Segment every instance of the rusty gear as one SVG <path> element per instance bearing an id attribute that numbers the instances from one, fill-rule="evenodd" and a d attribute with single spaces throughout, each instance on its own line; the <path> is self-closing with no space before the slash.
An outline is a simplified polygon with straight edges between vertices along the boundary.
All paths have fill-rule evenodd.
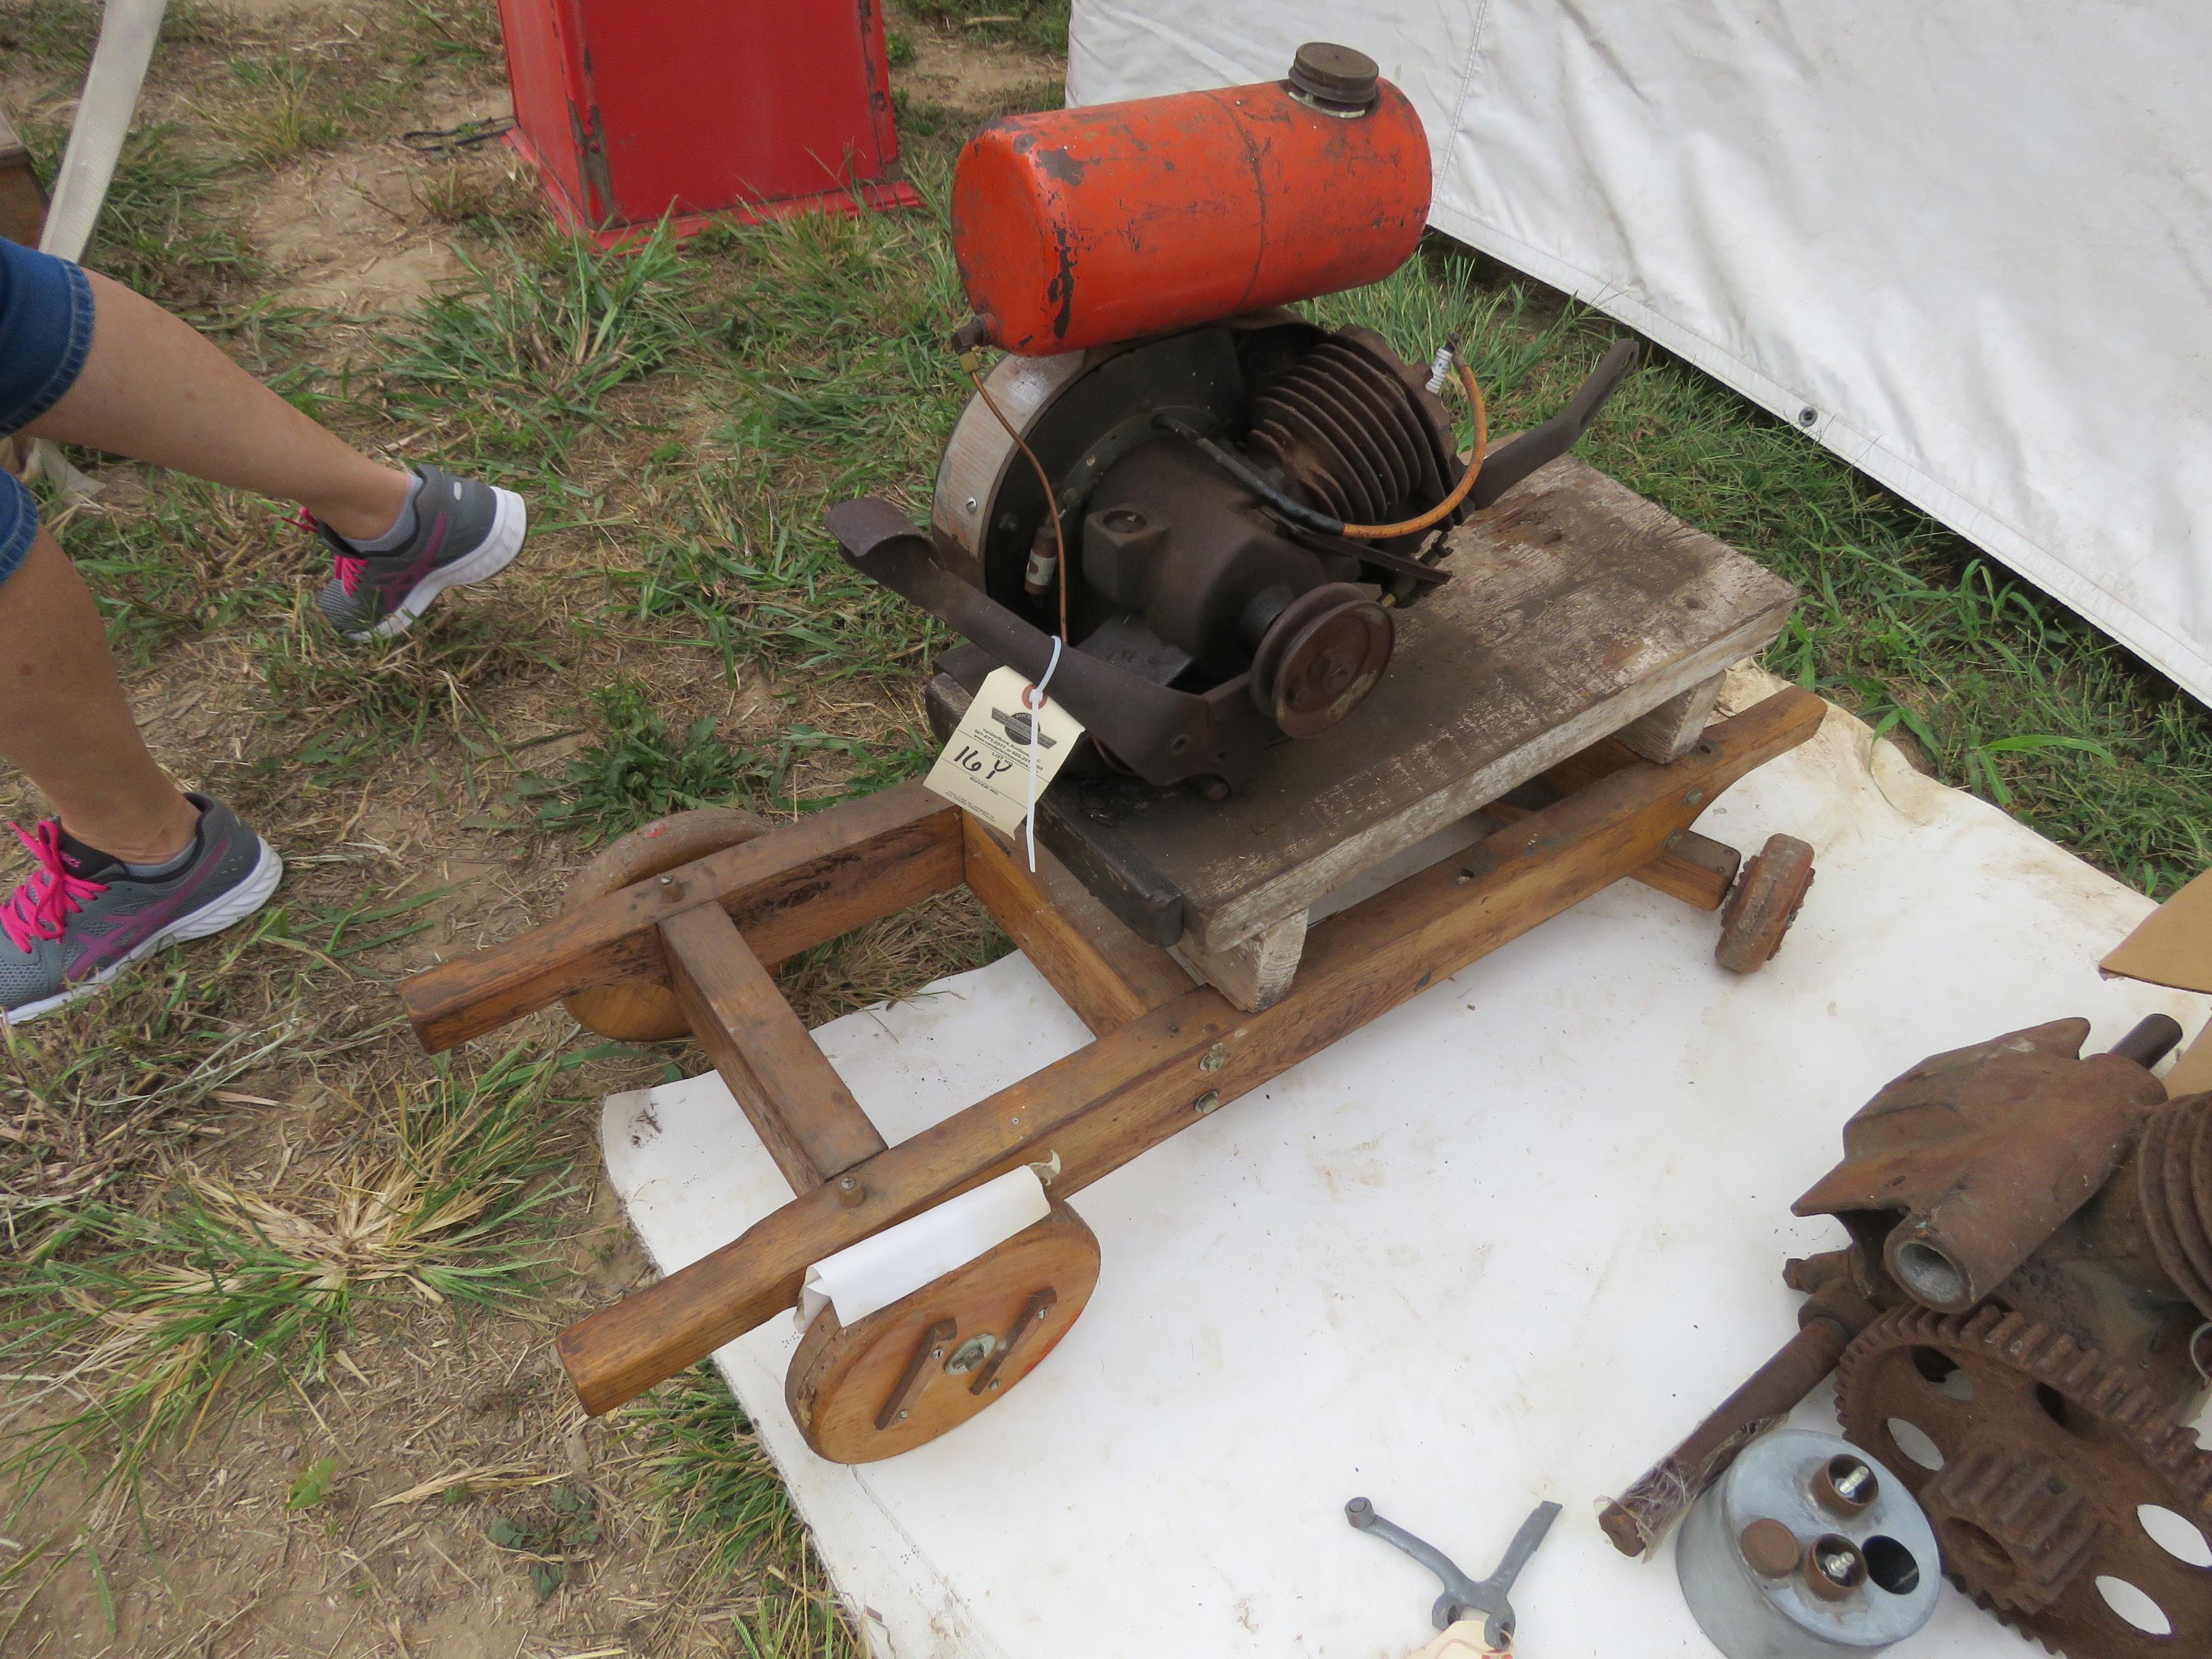
<path id="1" fill-rule="evenodd" d="M 1975 1557 L 1983 1569 L 1978 1576 L 1989 1602 L 2008 1612 L 2033 1615 L 2051 1605 L 2080 1574 L 2107 1530 L 2087 1494 L 2046 1462 L 1982 1447 L 1948 1462 L 1923 1491 L 1923 1506 L 1940 1527 L 1948 1557 Z"/>
<path id="2" fill-rule="evenodd" d="M 1926 1507 L 1942 1547 L 1948 1576 L 1988 1612 L 2071 1659 L 2141 1659 L 2212 1651 L 2212 1571 L 2172 1552 L 2147 1528 L 2145 1510 L 2165 1510 L 2212 1540 L 2212 1459 L 2170 1407 L 2098 1354 L 2047 1327 L 1991 1305 L 1962 1316 L 1905 1309 L 1882 1316 L 1847 1349 L 1838 1368 L 1838 1409 L 1847 1435 L 1895 1471 Z M 2128 1599 L 2113 1580 L 2154 1602 L 2172 1631 L 2158 1633 L 2118 1610 Z M 1940 1454 L 1940 1473 L 1907 1449 L 1891 1425 L 1917 1428 Z"/>

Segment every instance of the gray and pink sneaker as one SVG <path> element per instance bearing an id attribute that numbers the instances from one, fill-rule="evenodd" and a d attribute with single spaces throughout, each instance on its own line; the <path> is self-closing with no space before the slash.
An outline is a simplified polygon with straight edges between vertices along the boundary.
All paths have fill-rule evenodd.
<path id="1" fill-rule="evenodd" d="M 283 871 L 275 851 L 227 806 L 202 794 L 189 795 L 202 814 L 192 845 L 176 859 L 148 872 L 74 840 L 53 819 L 40 823 L 33 833 L 10 824 L 37 864 L 33 873 L 0 904 L 0 1018 L 18 1024 L 100 990 L 127 966 L 168 944 L 210 935 L 255 913 L 275 891 Z"/>
<path id="2" fill-rule="evenodd" d="M 357 641 L 397 637 L 447 589 L 489 579 L 508 566 L 520 553 L 527 531 L 527 509 L 520 495 L 480 482 L 457 477 L 431 465 L 414 468 L 420 482 L 395 531 L 374 544 L 356 544 L 319 524 L 313 526 L 334 553 L 333 575 L 316 594 L 319 612 L 345 638 Z"/>

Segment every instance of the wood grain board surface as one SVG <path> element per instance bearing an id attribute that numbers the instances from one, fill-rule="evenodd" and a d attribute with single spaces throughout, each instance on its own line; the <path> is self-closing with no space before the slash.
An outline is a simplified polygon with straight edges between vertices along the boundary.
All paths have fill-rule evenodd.
<path id="1" fill-rule="evenodd" d="M 1453 535 L 1449 582 L 1420 605 L 1400 613 L 1396 653 L 1378 690 L 1338 728 L 1310 740 L 1280 745 L 1252 788 L 1218 805 L 1190 795 L 1154 798 L 1141 812 L 1120 817 L 1072 780 L 1054 793 L 1054 811 L 1069 831 L 1109 840 L 1182 890 L 1189 937 L 1216 951 L 1233 945 L 1583 748 L 1705 684 L 1778 635 L 1796 593 L 1790 585 L 1571 455 L 1544 467 Z"/>

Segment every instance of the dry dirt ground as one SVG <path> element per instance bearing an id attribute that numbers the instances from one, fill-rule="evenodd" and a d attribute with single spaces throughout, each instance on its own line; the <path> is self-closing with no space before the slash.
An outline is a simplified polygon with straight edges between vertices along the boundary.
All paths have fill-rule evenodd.
<path id="1" fill-rule="evenodd" d="M 219 1376 L 131 1484 L 100 1484 L 115 1436 L 90 1436 L 37 1487 L 14 1465 L 0 1484 L 0 1653 L 36 1656 L 337 1655 L 447 1659 L 848 1651 L 803 1548 L 727 1407 L 695 1383 L 658 1413 L 588 1422 L 572 1403 L 548 1343 L 552 1330 L 643 1279 L 646 1267 L 596 1174 L 597 1095 L 701 1064 L 678 1048 L 599 1054 L 556 1012 L 514 1030 L 526 1055 L 569 1057 L 538 1079 L 516 1167 L 544 1204 L 512 1251 L 550 1256 L 538 1295 L 466 1315 L 395 1278 L 399 1293 L 373 1301 L 362 1263 L 396 1246 L 361 1237 L 362 1171 L 409 1165 L 408 1114 L 447 1084 L 464 1090 L 492 1063 L 489 1049 L 433 1064 L 398 1026 L 389 983 L 409 970 L 549 915 L 586 846 L 513 803 L 531 773 L 553 777 L 599 737 L 589 692 L 618 677 L 635 681 L 678 730 L 703 720 L 711 747 L 752 751 L 799 727 L 820 736 L 773 774 L 783 811 L 849 781 L 856 751 L 913 724 L 912 658 L 865 674 L 810 674 L 778 653 L 714 645 L 686 615 L 625 612 L 617 580 L 659 514 L 714 495 L 690 471 L 717 442 L 714 372 L 695 368 L 605 393 L 599 417 L 562 437 L 565 497 L 532 501 L 538 534 L 510 578 L 461 597 L 409 644 L 364 664 L 317 633 L 304 605 L 315 557 L 273 509 L 106 464 L 96 502 L 58 514 L 58 527 L 108 604 L 130 689 L 155 752 L 179 777 L 237 803 L 289 858 L 281 921 L 166 957 L 109 999 L 9 1036 L 0 1065 L 0 1174 L 12 1271 L 91 1321 L 71 1344 L 7 1350 L 0 1398 L 10 1440 L 100 1401 L 154 1363 L 130 1344 L 85 1364 L 91 1343 L 141 1331 L 116 1285 L 50 1277 L 89 1247 L 55 1237 L 79 1217 L 161 1212 L 185 1190 L 252 1195 L 362 1286 L 356 1316 L 265 1392 Z M 500 238 L 544 234 L 531 185 L 496 143 L 447 157 L 404 148 L 398 135 L 507 112 L 487 4 L 240 0 L 235 11 L 179 3 L 147 89 L 141 125 L 167 130 L 131 245 L 112 258 L 364 445 L 467 468 L 473 443 L 530 476 L 529 436 L 483 417 L 366 405 L 349 377 L 371 373 L 393 319 L 501 256 Z M 1060 76 L 1059 62 L 904 19 L 903 108 L 939 143 Z M 955 912 L 799 965 L 787 983 L 817 1017 L 911 981 L 954 952 L 992 948 L 974 917 Z M 57 133 L 69 114 L 70 76 L 53 43 L 90 17 L 64 0 L 0 2 L 0 101 L 28 128 Z M 132 1283 L 192 1268 L 191 1251 L 117 1255 Z M 0 775 L 0 813 L 30 822 L 39 809 L 21 779 Z M 468 1257 L 501 1267 L 496 1238 Z"/>

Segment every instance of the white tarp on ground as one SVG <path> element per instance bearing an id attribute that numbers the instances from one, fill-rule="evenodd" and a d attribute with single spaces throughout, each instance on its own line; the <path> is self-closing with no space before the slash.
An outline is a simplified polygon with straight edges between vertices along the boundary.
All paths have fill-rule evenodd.
<path id="1" fill-rule="evenodd" d="M 1346 1527 L 1340 1506 L 1355 1494 L 1481 1574 L 1540 1498 L 1568 1506 L 1516 1592 L 1521 1659 L 1712 1659 L 1675 1589 L 1672 1564 L 1627 1564 L 1601 1539 L 1592 1508 L 1674 1442 L 1796 1328 L 1783 1259 L 1841 1242 L 1835 1223 L 1792 1219 L 1788 1205 L 1838 1158 L 1843 1121 L 1886 1080 L 1925 1055 L 2048 1018 L 2086 1014 L 2106 1045 L 2146 1012 L 2172 1012 L 2194 1032 L 2205 1000 L 2099 977 L 2094 964 L 2151 906 L 1984 804 L 1913 775 L 1886 744 L 1869 770 L 1867 727 L 1832 713 L 1820 738 L 1729 790 L 1700 827 L 1746 848 L 1787 829 L 1820 848 L 1820 876 L 1783 955 L 1747 980 L 1711 964 L 1715 920 L 1626 881 L 1506 947 L 1074 1197 L 1104 1250 L 1098 1291 L 1065 1342 L 1016 1392 L 962 1430 L 902 1457 L 850 1469 L 806 1450 L 782 1403 L 792 1322 L 780 1317 L 716 1356 L 789 1484 L 836 1583 L 886 1659 L 1398 1659 L 1421 1645 L 1437 1586 L 1407 1559 Z M 1019 956 L 815 1033 L 871 1118 L 896 1142 L 1082 1045 L 1088 1035 Z M 732 1238 L 790 1194 L 717 1077 L 611 1098 L 602 1124 L 607 1173 L 655 1261 L 672 1270 Z M 1912 1659 L 2017 1659 L 2021 1642 L 1948 1590 Z M 1799 1417 L 1833 1431 L 1824 1396 Z"/>
<path id="2" fill-rule="evenodd" d="M 2092 619 L 2204 699 L 2212 702 L 2212 101 L 2204 93 L 2212 21 L 2201 0 L 2129 0 L 2129 3 L 1898 0 L 1662 0 L 1644 5 L 1568 0 L 1075 0 L 1067 94 L 1081 104 L 1279 76 L 1302 40 L 1336 40 L 1370 52 L 1420 108 L 1436 153 L 1437 228 L 1608 312 L 1788 419 Z"/>

